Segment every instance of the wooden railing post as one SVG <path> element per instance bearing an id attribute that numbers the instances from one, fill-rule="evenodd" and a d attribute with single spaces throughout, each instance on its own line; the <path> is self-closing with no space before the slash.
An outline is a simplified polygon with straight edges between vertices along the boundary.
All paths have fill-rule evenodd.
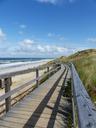
<path id="1" fill-rule="evenodd" d="M 4 79 L 5 87 L 5 93 L 9 92 L 10 91 L 10 87 L 12 83 L 11 76 L 10 78 L 6 78 Z M 11 106 L 11 96 L 9 96 L 9 97 L 5 99 L 6 112 L 8 112 L 10 110 Z"/>
<path id="2" fill-rule="evenodd" d="M 49 67 L 47 67 L 47 72 L 49 72 Z"/>
<path id="3" fill-rule="evenodd" d="M 49 71 L 49 67 L 47 67 L 47 74 Z M 48 79 L 50 75 L 51 74 L 48 74 Z"/>
<path id="4" fill-rule="evenodd" d="M 2 88 L 2 80 L 0 78 L 0 88 Z"/>
<path id="5" fill-rule="evenodd" d="M 0 79 L 0 87 L 1 89 L 5 88 L 4 80 L 2 79 Z"/>
<path id="6" fill-rule="evenodd" d="M 37 67 L 36 72 L 36 79 L 39 77 L 39 69 Z M 39 80 L 36 80 L 36 87 L 38 87 L 39 83 Z"/>

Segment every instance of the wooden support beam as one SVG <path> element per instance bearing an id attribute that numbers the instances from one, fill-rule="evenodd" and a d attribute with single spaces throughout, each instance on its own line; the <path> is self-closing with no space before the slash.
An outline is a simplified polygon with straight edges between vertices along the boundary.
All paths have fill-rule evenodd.
<path id="1" fill-rule="evenodd" d="M 47 67 L 47 72 L 49 72 L 49 67 Z"/>
<path id="2" fill-rule="evenodd" d="M 7 78 L 4 79 L 5 87 L 5 93 L 6 93 L 10 91 L 10 87 L 12 83 L 11 77 Z M 9 97 L 5 99 L 6 111 L 7 112 L 10 110 L 11 106 L 11 96 L 9 96 Z"/>
<path id="3" fill-rule="evenodd" d="M 49 71 L 49 67 L 47 67 L 47 74 Z M 48 79 L 50 76 L 50 72 L 48 75 Z"/>
<path id="4" fill-rule="evenodd" d="M 38 81 L 39 75 L 39 69 L 37 67 L 36 72 L 36 80 L 37 78 L 36 83 L 36 87 L 38 87 L 39 83 L 39 79 Z"/>
<path id="5" fill-rule="evenodd" d="M 0 88 L 2 88 L 2 80 L 0 78 Z"/>

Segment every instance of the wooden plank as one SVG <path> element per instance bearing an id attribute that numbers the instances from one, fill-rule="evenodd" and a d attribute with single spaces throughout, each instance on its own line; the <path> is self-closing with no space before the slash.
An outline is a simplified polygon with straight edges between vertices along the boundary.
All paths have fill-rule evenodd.
<path id="1" fill-rule="evenodd" d="M 37 78 L 30 81 L 26 81 L 26 82 L 22 84 L 18 87 L 12 90 L 1 96 L 0 97 L 0 101 L 4 100 L 5 99 L 10 96 L 19 91 L 27 86 L 31 85 L 32 84 L 37 80 L 43 79 L 42 78 L 55 70 L 56 70 L 60 67 L 57 67 L 57 68 L 50 71 L 50 72 L 43 75 Z"/>
<path id="2" fill-rule="evenodd" d="M 48 65 L 47 69 L 47 73 L 49 73 L 50 69 Z M 50 76 L 50 74 L 48 74 L 48 79 Z"/>
<path id="3" fill-rule="evenodd" d="M 47 105 L 54 107 L 54 104 L 50 102 L 51 98 L 51 95 L 56 101 L 58 94 L 59 89 L 60 90 L 60 83 L 58 88 L 57 86 L 59 81 L 64 72 L 64 68 L 57 72 L 46 81 L 40 86 L 30 94 L 30 97 L 28 96 L 25 97 L 21 102 L 17 104 L 4 116 L 0 119 L 0 127 L 16 128 L 24 128 L 26 126 L 26 128 L 33 127 L 36 122 L 36 128 L 47 127 L 47 124 L 50 118 L 52 111 L 52 110 L 47 107 Z M 37 93 L 39 96 L 39 102 L 35 102 L 35 100 L 32 100 L 32 96 L 33 97 L 36 99 L 38 99 Z M 61 120 L 60 115 L 59 113 L 58 118 L 58 120 Z M 54 114 L 51 118 L 53 120 L 55 119 Z M 46 91 L 47 92 L 43 94 L 44 91 Z M 32 122 L 30 119 L 32 117 Z M 28 99 L 28 100 L 25 99 L 29 98 Z M 33 114 L 33 118 L 32 115 L 32 113 Z M 44 114 L 43 112 L 44 109 Z M 25 124 L 26 122 L 26 125 Z"/>
<path id="4" fill-rule="evenodd" d="M 37 78 L 36 83 L 36 87 L 40 86 L 39 85 L 39 79 L 38 81 L 39 73 L 39 69 L 37 67 L 36 72 L 36 80 Z"/>
<path id="5" fill-rule="evenodd" d="M 10 91 L 10 87 L 12 83 L 11 78 L 6 78 L 4 79 L 5 87 L 5 94 Z M 6 112 L 8 112 L 10 110 L 11 106 L 11 96 L 7 97 L 5 100 Z"/>
<path id="6" fill-rule="evenodd" d="M 77 73 L 75 68 L 73 64 L 71 64 L 72 80 L 73 80 L 72 84 L 73 82 L 73 90 L 74 100 L 76 104 L 78 116 L 78 122 L 79 128 L 96 128 L 96 109 L 94 105 L 91 100 L 91 99 L 88 94 L 85 88 L 84 87 L 84 86 L 78 75 L 78 73 Z"/>
<path id="7" fill-rule="evenodd" d="M 2 79 L 14 76 L 24 74 L 29 73 L 36 70 L 36 68 L 32 68 L 34 67 L 30 68 L 25 66 L 26 67 L 21 68 L 21 67 L 16 68 L 18 67 L 14 68 L 12 68 L 11 70 L 11 68 L 7 70 L 7 68 L 4 72 L 4 69 L 1 73 L 0 71 L 0 79 Z M 39 66 L 40 67 L 36 67 L 40 70 L 41 70 L 45 68 L 48 66 L 43 66 L 44 68 L 43 68 Z M 52 67 L 52 66 L 53 65 L 49 66 Z"/>

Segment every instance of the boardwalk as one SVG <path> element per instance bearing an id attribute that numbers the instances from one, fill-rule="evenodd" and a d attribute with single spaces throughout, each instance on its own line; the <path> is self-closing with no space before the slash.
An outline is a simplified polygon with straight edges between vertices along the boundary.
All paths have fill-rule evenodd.
<path id="1" fill-rule="evenodd" d="M 64 97 L 62 96 L 63 92 L 63 89 L 65 82 L 66 77 L 68 72 L 63 65 L 62 68 L 51 77 L 47 80 L 41 85 L 36 89 L 28 95 L 20 102 L 15 105 L 8 113 L 1 118 L 0 119 L 0 128 L 38 128 L 67 128 L 66 113 L 64 107 L 68 107 L 66 105 L 67 100 L 64 100 Z M 68 102 L 67 105 L 69 105 Z"/>

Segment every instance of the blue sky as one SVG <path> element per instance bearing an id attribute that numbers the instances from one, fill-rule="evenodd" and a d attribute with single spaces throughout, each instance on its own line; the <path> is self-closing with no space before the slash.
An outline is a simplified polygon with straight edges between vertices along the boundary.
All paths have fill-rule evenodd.
<path id="1" fill-rule="evenodd" d="M 96 0 L 0 0 L 0 57 L 58 57 L 62 55 L 69 55 L 79 50 L 81 50 L 89 48 L 96 48 Z"/>

